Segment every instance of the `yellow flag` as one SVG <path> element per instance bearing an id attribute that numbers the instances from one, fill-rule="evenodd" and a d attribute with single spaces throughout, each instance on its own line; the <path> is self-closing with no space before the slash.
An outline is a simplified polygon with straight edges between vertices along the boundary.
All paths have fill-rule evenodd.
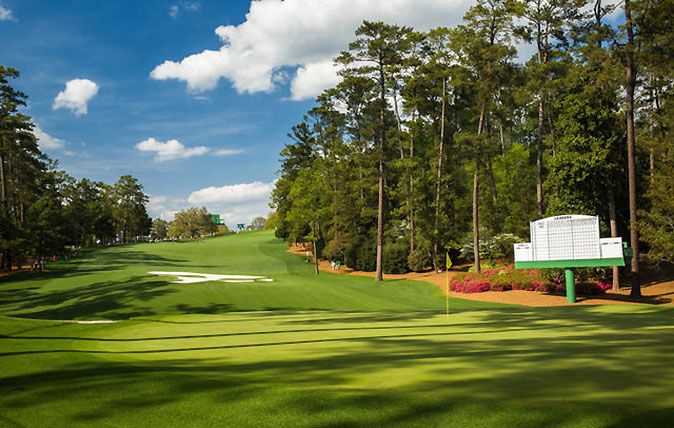
<path id="1" fill-rule="evenodd" d="M 446 253 L 446 268 L 447 270 L 451 268 L 452 264 L 452 262 L 450 257 L 448 253 Z"/>

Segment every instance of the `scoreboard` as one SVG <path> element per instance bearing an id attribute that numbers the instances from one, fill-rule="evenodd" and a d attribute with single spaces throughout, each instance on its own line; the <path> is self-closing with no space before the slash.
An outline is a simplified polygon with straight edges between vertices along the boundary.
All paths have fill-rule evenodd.
<path id="1" fill-rule="evenodd" d="M 623 251 L 623 243 L 621 238 L 600 238 L 599 221 L 598 216 L 578 215 L 562 215 L 538 220 L 530 223 L 530 230 L 531 242 L 514 244 L 516 267 L 577 267 L 624 266 Z"/>

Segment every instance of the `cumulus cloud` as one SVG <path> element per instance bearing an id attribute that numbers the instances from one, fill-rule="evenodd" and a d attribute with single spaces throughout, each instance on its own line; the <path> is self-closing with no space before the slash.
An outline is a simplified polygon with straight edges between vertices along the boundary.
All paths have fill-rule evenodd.
<path id="1" fill-rule="evenodd" d="M 71 110 L 77 116 L 85 115 L 88 111 L 88 103 L 98 92 L 99 88 L 98 84 L 88 79 L 74 79 L 66 82 L 66 88 L 55 97 L 52 107 L 54 110 L 64 108 Z"/>
<path id="2" fill-rule="evenodd" d="M 180 141 L 173 139 L 165 142 L 159 141 L 154 138 L 149 138 L 135 145 L 139 151 L 155 153 L 155 161 L 160 162 L 178 159 L 184 159 L 196 156 L 204 155 L 210 151 L 209 147 L 200 146 L 189 148 L 183 145 Z"/>
<path id="3" fill-rule="evenodd" d="M 34 128 L 33 132 L 37 139 L 39 147 L 43 150 L 47 149 L 48 150 L 58 149 L 65 146 L 65 141 L 61 139 L 52 136 L 43 131 L 37 124 Z"/>
<path id="4" fill-rule="evenodd" d="M 184 199 L 176 198 L 171 198 L 161 195 L 149 195 L 149 200 L 146 206 L 149 216 L 153 218 L 161 218 L 167 221 L 171 221 L 173 218 L 175 213 L 180 210 L 186 208 L 187 203 Z"/>
<path id="5" fill-rule="evenodd" d="M 170 197 L 162 195 L 150 195 L 147 207 L 149 215 L 154 218 L 158 217 L 168 221 L 172 220 L 177 211 L 191 207 L 200 207 L 205 206 L 211 213 L 220 214 L 222 219 L 232 227 L 239 223 L 250 223 L 256 216 L 266 216 L 270 210 L 268 203 L 274 183 L 259 182 L 242 183 L 217 187 L 208 187 L 192 192 L 187 199 Z"/>
<path id="6" fill-rule="evenodd" d="M 188 198 L 188 202 L 195 205 L 213 203 L 233 203 L 257 201 L 268 201 L 269 197 L 273 188 L 273 183 L 265 183 L 257 181 L 258 182 L 236 184 L 219 187 L 209 187 L 192 192 Z"/>
<path id="7" fill-rule="evenodd" d="M 7 21 L 15 19 L 11 10 L 0 5 L 0 21 Z"/>
<path id="8" fill-rule="evenodd" d="M 292 80 L 290 88 L 291 95 L 291 99 L 299 101 L 313 97 L 325 90 L 338 84 L 340 80 L 336 69 L 331 60 L 314 63 L 309 63 L 298 68 L 296 72 L 296 77 Z"/>
<path id="9" fill-rule="evenodd" d="M 235 184 L 218 187 L 208 187 L 192 192 L 187 199 L 188 203 L 193 206 L 206 206 L 211 212 L 220 214 L 223 219 L 231 224 L 240 223 L 248 223 L 254 218 L 261 215 L 264 216 L 271 210 L 268 206 L 270 196 L 274 186 L 273 182 L 268 183 L 256 181 L 257 182 Z"/>
<path id="10" fill-rule="evenodd" d="M 214 31 L 224 45 L 218 50 L 206 50 L 188 56 L 179 61 L 168 60 L 154 68 L 150 74 L 151 78 L 160 80 L 175 79 L 185 81 L 190 92 L 202 92 L 214 89 L 222 78 L 229 80 L 239 93 L 271 92 L 277 87 L 279 69 L 287 67 L 296 70 L 290 77 L 291 98 L 297 100 L 311 98 L 338 81 L 332 59 L 353 40 L 355 30 L 363 20 L 380 20 L 425 30 L 436 27 L 457 24 L 473 1 L 450 0 L 268 0 L 252 2 L 244 22 L 238 25 L 219 26 Z"/>

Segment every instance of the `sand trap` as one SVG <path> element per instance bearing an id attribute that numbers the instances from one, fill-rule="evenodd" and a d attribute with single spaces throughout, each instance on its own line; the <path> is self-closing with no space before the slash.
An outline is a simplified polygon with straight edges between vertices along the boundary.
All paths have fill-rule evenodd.
<path id="1" fill-rule="evenodd" d="M 171 282 L 179 284 L 186 284 L 206 282 L 214 281 L 228 283 L 241 283 L 264 282 L 273 282 L 273 279 L 262 276 L 234 275 L 208 274 L 188 272 L 177 272 L 157 271 L 147 272 L 152 275 L 169 276 L 173 276 L 177 278 L 177 280 Z"/>

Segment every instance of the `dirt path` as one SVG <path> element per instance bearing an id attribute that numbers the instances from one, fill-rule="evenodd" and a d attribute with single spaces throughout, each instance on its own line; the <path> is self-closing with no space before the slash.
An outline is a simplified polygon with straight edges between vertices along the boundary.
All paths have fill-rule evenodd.
<path id="1" fill-rule="evenodd" d="M 629 295 L 629 289 L 622 289 L 616 292 L 610 291 L 601 296 L 580 296 L 575 304 L 567 304 L 565 296 L 552 295 L 538 292 L 515 290 L 500 292 L 489 292 L 468 294 L 449 291 L 450 296 L 464 299 L 488 302 L 503 303 L 537 307 L 577 305 L 617 304 L 631 304 L 638 303 L 643 304 L 674 305 L 674 281 L 670 281 L 641 286 L 643 297 L 639 299 L 632 299 Z M 445 291 L 445 273 L 429 272 L 412 272 L 405 274 L 386 274 L 384 279 L 404 279 L 424 281 L 434 284 Z M 343 266 L 338 270 L 332 269 L 329 262 L 325 260 L 319 260 L 319 270 L 334 273 L 370 277 L 374 278 L 374 273 L 358 271 Z M 291 246 L 289 252 L 302 255 L 311 258 L 311 253 L 301 247 Z"/>

